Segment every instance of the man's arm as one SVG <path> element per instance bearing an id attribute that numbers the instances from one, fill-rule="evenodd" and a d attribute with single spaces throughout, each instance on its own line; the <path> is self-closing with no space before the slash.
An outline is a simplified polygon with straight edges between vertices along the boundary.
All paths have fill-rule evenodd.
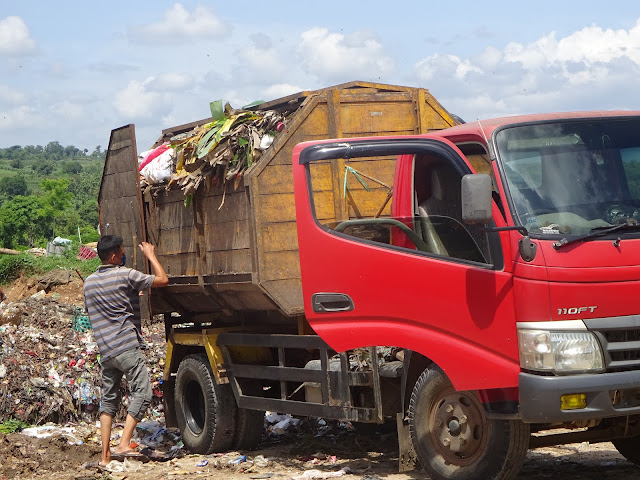
<path id="1" fill-rule="evenodd" d="M 149 261 L 152 267 L 155 278 L 151 286 L 154 287 L 163 287 L 168 285 L 169 281 L 168 277 L 165 272 L 162 266 L 157 259 L 155 255 L 155 247 L 151 244 L 147 242 L 142 242 L 139 246 L 142 252 Z"/>

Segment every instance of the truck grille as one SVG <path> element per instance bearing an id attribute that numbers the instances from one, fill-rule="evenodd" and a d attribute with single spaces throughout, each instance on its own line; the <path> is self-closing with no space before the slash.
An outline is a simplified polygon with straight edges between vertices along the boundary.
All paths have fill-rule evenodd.
<path id="1" fill-rule="evenodd" d="M 588 330 L 594 333 L 598 338 L 602 346 L 605 359 L 605 367 L 607 372 L 611 372 L 635 370 L 640 370 L 640 315 L 584 320 Z"/>

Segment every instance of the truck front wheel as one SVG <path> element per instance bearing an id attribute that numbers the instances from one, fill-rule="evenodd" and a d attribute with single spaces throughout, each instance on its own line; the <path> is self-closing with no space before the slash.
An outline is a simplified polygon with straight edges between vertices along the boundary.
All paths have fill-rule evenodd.
<path id="1" fill-rule="evenodd" d="M 460 392 L 455 390 L 446 375 L 437 366 L 430 366 L 421 375 L 413 388 L 409 409 L 409 425 L 413 445 L 420 464 L 433 480 L 509 480 L 516 477 L 525 459 L 528 448 L 530 432 L 528 425 L 518 421 L 487 419 L 482 403 L 475 392 Z"/>
<path id="2" fill-rule="evenodd" d="M 640 465 L 640 435 L 636 435 L 636 436 L 614 439 L 611 441 L 620 454 L 624 456 L 627 460 L 637 465 Z"/>
<path id="3" fill-rule="evenodd" d="M 236 413 L 235 400 L 230 385 L 216 383 L 208 359 L 206 355 L 190 355 L 181 361 L 177 372 L 175 388 L 175 399 L 176 419 L 186 447 L 193 453 L 206 454 L 225 451 L 232 447 L 234 436 Z"/>

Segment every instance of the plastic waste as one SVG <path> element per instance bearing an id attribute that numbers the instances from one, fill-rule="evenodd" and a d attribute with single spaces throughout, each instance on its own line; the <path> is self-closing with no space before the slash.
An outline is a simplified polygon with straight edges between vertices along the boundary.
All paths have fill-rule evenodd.
<path id="1" fill-rule="evenodd" d="M 42 426 L 30 427 L 22 430 L 21 433 L 28 436 L 38 438 L 46 438 L 54 435 L 60 435 L 68 438 L 68 443 L 72 445 L 82 445 L 83 441 L 78 438 L 75 428 L 71 427 L 61 427 L 53 425 L 44 425 Z"/>
<path id="2" fill-rule="evenodd" d="M 300 480 L 323 479 L 339 477 L 352 473 L 350 467 L 345 467 L 338 471 L 331 472 L 316 470 L 307 470 L 301 475 L 291 477 L 291 480 Z"/>
<path id="3" fill-rule="evenodd" d="M 174 159 L 174 149 L 169 149 L 155 158 L 141 169 L 140 173 L 149 184 L 159 184 L 168 181 L 171 177 Z"/>
<path id="4" fill-rule="evenodd" d="M 273 425 L 273 431 L 279 434 L 284 433 L 289 427 L 294 426 L 294 427 L 299 425 L 300 421 L 298 418 L 289 417 Z"/>
<path id="5" fill-rule="evenodd" d="M 265 134 L 261 139 L 259 146 L 260 149 L 264 150 L 268 148 L 273 143 L 274 139 L 273 135 Z"/>
<path id="6" fill-rule="evenodd" d="M 253 464 L 258 467 L 265 467 L 269 464 L 269 460 L 267 459 L 262 455 L 257 455 L 253 460 Z"/>
<path id="7" fill-rule="evenodd" d="M 32 299 L 36 299 L 36 300 L 45 298 L 46 294 L 44 290 L 41 290 L 32 295 L 31 296 Z"/>
<path id="8" fill-rule="evenodd" d="M 60 246 L 71 245 L 72 241 L 69 239 L 63 238 L 58 236 L 56 237 L 55 237 L 52 243 L 57 246 Z"/>

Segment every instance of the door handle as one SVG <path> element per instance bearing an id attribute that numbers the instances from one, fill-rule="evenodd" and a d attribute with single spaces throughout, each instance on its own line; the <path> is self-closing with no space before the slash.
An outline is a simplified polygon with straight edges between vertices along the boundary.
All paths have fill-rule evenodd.
<path id="1" fill-rule="evenodd" d="M 340 293 L 316 293 L 312 295 L 312 305 L 313 311 L 317 313 L 330 312 L 344 312 L 354 310 L 354 304 L 352 300 L 348 295 Z"/>

